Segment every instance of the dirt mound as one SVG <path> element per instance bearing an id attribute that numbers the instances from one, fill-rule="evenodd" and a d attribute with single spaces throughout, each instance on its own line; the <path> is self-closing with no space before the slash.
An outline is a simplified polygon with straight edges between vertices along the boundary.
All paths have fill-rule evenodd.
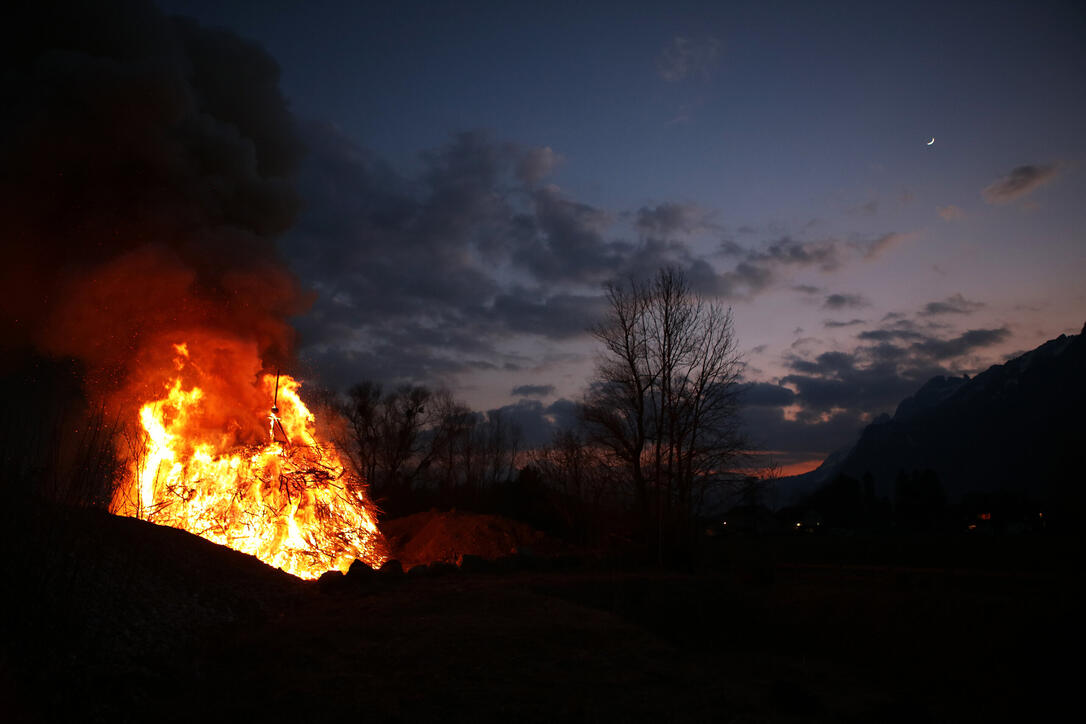
<path id="1" fill-rule="evenodd" d="M 399 559 L 405 569 L 436 562 L 457 563 L 463 555 L 472 555 L 491 560 L 519 553 L 530 553 L 536 555 L 553 555 L 561 552 L 561 544 L 523 523 L 500 516 L 457 511 L 443 512 L 433 510 L 384 522 L 381 527 L 394 557 Z"/>

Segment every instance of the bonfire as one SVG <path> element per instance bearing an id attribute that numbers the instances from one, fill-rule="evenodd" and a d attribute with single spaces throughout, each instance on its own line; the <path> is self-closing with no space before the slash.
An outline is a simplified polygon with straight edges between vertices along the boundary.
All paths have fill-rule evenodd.
<path id="1" fill-rule="evenodd" d="M 288 375 L 259 374 L 254 387 L 232 400 L 241 408 L 231 415 L 223 415 L 224 400 L 214 399 L 196 381 L 203 379 L 222 389 L 190 356 L 188 344 L 175 344 L 174 376 L 161 382 L 162 396 L 139 405 L 137 434 L 129 440 L 130 465 L 113 498 L 112 512 L 181 529 L 250 555 L 301 578 L 313 579 L 330 570 L 346 571 L 356 559 L 376 568 L 386 560 L 385 548 L 364 483 L 345 463 L 334 445 L 318 438 L 316 419 L 299 396 L 300 383 Z M 266 431 L 257 440 L 246 440 L 247 421 L 239 418 L 264 415 Z M 253 400 L 266 400 L 263 411 L 251 410 Z"/>

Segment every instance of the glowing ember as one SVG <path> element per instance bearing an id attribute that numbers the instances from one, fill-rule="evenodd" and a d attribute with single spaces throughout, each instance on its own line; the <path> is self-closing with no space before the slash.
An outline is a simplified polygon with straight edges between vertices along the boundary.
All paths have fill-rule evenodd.
<path id="1" fill-rule="evenodd" d="M 182 380 L 193 368 L 186 345 L 175 345 L 177 374 L 164 398 L 144 404 L 139 411 L 142 433 L 134 446 L 130 471 L 115 493 L 112 512 L 182 529 L 254 556 L 299 577 L 313 579 L 334 568 L 345 572 L 356 558 L 376 568 L 386 559 L 383 542 L 361 480 L 346 468 L 333 446 L 317 440 L 315 419 L 298 395 L 300 384 L 289 376 L 261 375 L 256 397 L 262 396 L 270 409 L 268 439 L 254 444 L 237 444 L 232 430 L 215 430 L 209 422 L 222 415 L 207 412 L 214 406 L 199 385 L 186 387 Z"/>

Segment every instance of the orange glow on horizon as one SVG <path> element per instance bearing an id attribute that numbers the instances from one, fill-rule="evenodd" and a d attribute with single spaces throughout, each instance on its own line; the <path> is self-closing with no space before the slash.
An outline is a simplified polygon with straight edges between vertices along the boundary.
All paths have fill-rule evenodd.
<path id="1" fill-rule="evenodd" d="M 824 456 L 782 464 L 770 464 L 760 467 L 750 473 L 760 478 L 775 475 L 785 477 L 803 474 L 819 467 L 824 461 Z M 782 451 L 764 450 L 749 450 L 742 453 L 745 455 L 768 458 L 768 463 L 775 456 L 784 457 L 788 455 Z"/>
<path id="2" fill-rule="evenodd" d="M 792 463 L 782 466 L 779 474 L 783 477 L 798 475 L 806 473 L 818 468 L 824 460 L 822 459 L 812 459 Z"/>

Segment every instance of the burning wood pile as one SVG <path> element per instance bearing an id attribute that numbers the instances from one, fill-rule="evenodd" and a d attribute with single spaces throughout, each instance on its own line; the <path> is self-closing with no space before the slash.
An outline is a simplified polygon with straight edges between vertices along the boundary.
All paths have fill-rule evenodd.
<path id="1" fill-rule="evenodd" d="M 113 499 L 113 512 L 184 530 L 245 553 L 302 578 L 313 579 L 334 568 L 346 572 L 356 558 L 375 568 L 387 559 L 372 505 L 367 499 L 364 483 L 348 469 L 333 445 L 318 438 L 316 420 L 298 394 L 300 383 L 288 376 L 261 374 L 255 387 L 228 403 L 237 409 L 223 411 L 224 400 L 212 398 L 198 383 L 200 377 L 221 391 L 223 386 L 191 359 L 187 344 L 176 344 L 176 376 L 164 386 L 164 396 L 140 405 L 138 431 L 127 440 L 131 464 Z M 245 411 L 268 422 L 261 439 L 246 442 L 246 424 L 238 418 Z M 271 404 L 271 411 L 245 409 L 262 398 Z"/>

